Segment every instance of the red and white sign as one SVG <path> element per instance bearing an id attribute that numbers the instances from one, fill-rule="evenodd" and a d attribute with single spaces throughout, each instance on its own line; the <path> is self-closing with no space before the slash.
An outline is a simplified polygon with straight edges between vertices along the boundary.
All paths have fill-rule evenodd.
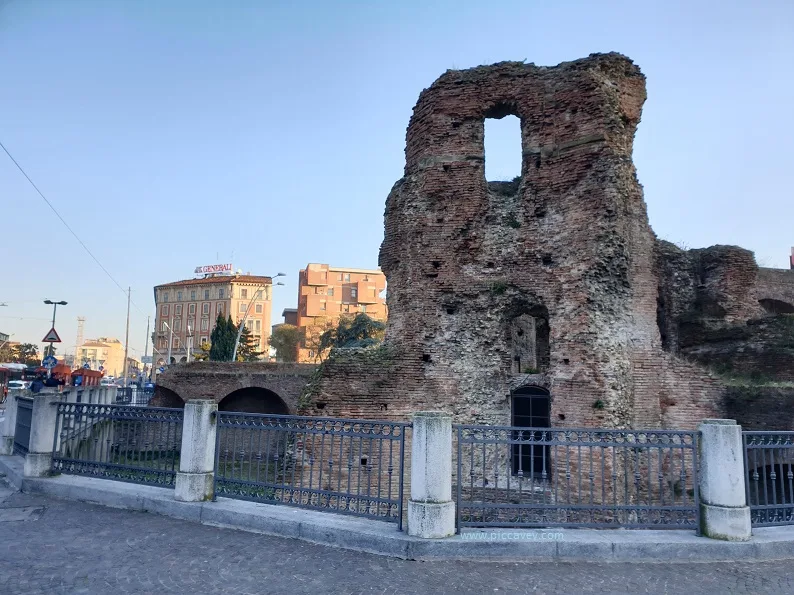
<path id="1" fill-rule="evenodd" d="M 50 342 L 52 343 L 57 342 L 61 342 L 61 340 L 54 327 L 53 327 L 46 335 L 42 340 L 42 342 Z"/>
<path id="2" fill-rule="evenodd" d="M 230 262 L 227 264 L 220 264 L 200 266 L 195 268 L 195 274 L 199 274 L 222 273 L 227 272 L 231 273 L 233 266 Z"/>

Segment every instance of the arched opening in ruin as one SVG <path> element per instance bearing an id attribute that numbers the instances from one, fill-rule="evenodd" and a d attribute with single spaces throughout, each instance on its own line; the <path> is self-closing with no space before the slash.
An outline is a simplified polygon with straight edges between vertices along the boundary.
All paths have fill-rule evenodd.
<path id="1" fill-rule="evenodd" d="M 154 406 L 170 408 L 184 408 L 185 402 L 175 391 L 159 385 L 156 385 L 154 394 L 151 405 Z"/>
<path id="2" fill-rule="evenodd" d="M 511 369 L 513 374 L 535 374 L 544 372 L 548 369 L 550 360 L 550 344 L 549 339 L 550 331 L 547 308 L 541 306 L 537 306 L 528 309 L 511 319 L 509 326 L 511 359 Z"/>
<path id="3" fill-rule="evenodd" d="M 516 428 L 529 428 L 525 430 L 514 430 L 514 439 L 521 441 L 513 444 L 512 461 L 512 471 L 514 475 L 526 477 L 548 476 L 550 468 L 550 454 L 548 445 L 532 443 L 543 439 L 544 433 L 541 429 L 550 427 L 550 392 L 539 386 L 529 385 L 521 387 L 511 393 L 512 411 L 511 425 Z"/>
<path id="4" fill-rule="evenodd" d="M 765 311 L 766 313 L 775 315 L 780 314 L 794 314 L 794 304 L 788 303 L 784 301 L 770 298 L 759 299 L 759 303 Z"/>
<path id="5" fill-rule="evenodd" d="M 182 356 L 179 361 L 181 362 L 179 363 L 186 363 L 187 361 L 187 360 L 186 356 Z"/>
<path id="6" fill-rule="evenodd" d="M 521 123 L 513 107 L 507 104 L 498 104 L 486 112 L 484 123 L 484 139 L 485 177 L 491 190 L 500 194 L 516 194 L 522 170 L 522 152 Z"/>
<path id="7" fill-rule="evenodd" d="M 228 411 L 267 414 L 287 415 L 291 413 L 284 401 L 275 392 L 259 387 L 247 387 L 232 392 L 219 402 L 218 407 L 220 411 Z"/>

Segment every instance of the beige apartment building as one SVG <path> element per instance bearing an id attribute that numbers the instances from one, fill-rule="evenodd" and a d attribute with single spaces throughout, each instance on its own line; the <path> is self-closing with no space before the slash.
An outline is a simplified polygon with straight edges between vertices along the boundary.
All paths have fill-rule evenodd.
<path id="1" fill-rule="evenodd" d="M 326 330 L 335 326 L 342 315 L 354 315 L 358 313 L 365 313 L 373 319 L 385 321 L 387 317 L 386 299 L 383 294 L 386 287 L 386 276 L 378 269 L 363 269 L 336 267 L 325 264 L 310 263 L 300 271 L 298 293 L 297 324 L 304 332 L 304 342 L 299 351 L 299 362 L 316 362 L 319 358 L 317 351 L 319 335 Z"/>
<path id="2" fill-rule="evenodd" d="M 178 281 L 153 287 L 156 309 L 155 329 L 153 333 L 154 353 L 153 361 L 157 367 L 168 362 L 170 341 L 170 363 L 186 362 L 202 343 L 208 343 L 218 315 L 231 316 L 235 323 L 239 324 L 248 312 L 246 324 L 255 340 L 257 351 L 268 352 L 271 322 L 272 277 L 238 274 L 208 275 L 202 278 Z"/>
<path id="3" fill-rule="evenodd" d="M 124 373 L 124 344 L 116 338 L 100 337 L 96 339 L 87 339 L 78 350 L 78 361 L 74 363 L 76 367 L 88 364 L 92 370 L 97 370 L 102 367 L 106 376 L 122 377 Z M 127 358 L 133 367 L 137 367 L 137 361 L 132 358 Z"/>

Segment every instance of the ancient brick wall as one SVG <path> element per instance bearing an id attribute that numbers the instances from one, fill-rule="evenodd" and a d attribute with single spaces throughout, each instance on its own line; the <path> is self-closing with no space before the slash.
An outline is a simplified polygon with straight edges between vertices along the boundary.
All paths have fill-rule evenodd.
<path id="1" fill-rule="evenodd" d="M 790 313 L 794 313 L 794 270 L 789 270 L 765 268 L 759 268 L 756 280 L 755 292 L 760 302 L 767 307 L 771 306 L 773 310 Z"/>
<path id="2" fill-rule="evenodd" d="M 726 417 L 737 420 L 744 430 L 774 431 L 784 431 L 794 429 L 794 386 L 768 386 L 744 385 L 727 387 L 725 396 L 724 409 Z"/>

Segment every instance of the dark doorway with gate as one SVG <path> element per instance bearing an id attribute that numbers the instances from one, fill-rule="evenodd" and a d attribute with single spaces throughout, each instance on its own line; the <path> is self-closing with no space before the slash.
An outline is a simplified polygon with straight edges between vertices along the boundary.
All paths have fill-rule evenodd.
<path id="1" fill-rule="evenodd" d="M 547 440 L 550 436 L 537 428 L 550 428 L 550 391 L 537 386 L 524 386 L 512 392 L 512 426 L 516 428 L 533 428 L 529 430 L 516 430 L 513 438 L 519 442 L 513 444 L 512 455 L 512 470 L 514 475 L 541 477 L 548 477 L 550 465 L 549 444 L 535 444 L 534 441 Z"/>

